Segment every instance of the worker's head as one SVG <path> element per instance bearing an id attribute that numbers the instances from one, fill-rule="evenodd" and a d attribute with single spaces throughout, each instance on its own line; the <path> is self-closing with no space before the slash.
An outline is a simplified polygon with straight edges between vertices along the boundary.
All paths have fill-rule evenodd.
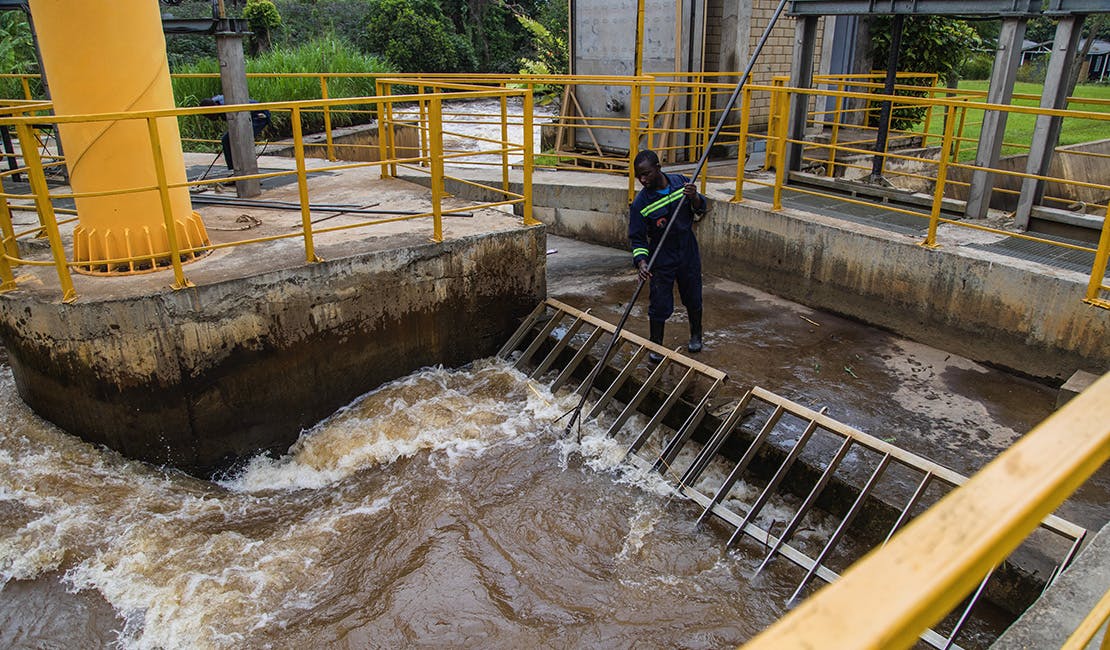
<path id="1" fill-rule="evenodd" d="M 638 153 L 634 159 L 634 170 L 637 180 L 646 188 L 658 189 L 666 186 L 666 180 L 662 173 L 658 156 L 653 150 L 643 150 Z"/>
<path id="2" fill-rule="evenodd" d="M 198 106 L 203 107 L 208 107 L 219 106 L 220 104 L 210 97 L 202 98 L 198 103 Z M 224 115 L 217 113 L 209 113 L 202 116 L 208 119 L 215 120 L 224 119 Z"/>

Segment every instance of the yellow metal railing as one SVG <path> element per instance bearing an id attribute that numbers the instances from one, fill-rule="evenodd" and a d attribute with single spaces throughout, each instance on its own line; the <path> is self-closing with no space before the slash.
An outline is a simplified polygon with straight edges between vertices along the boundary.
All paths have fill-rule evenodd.
<path id="1" fill-rule="evenodd" d="M 882 547 L 850 567 L 838 581 L 826 586 L 743 647 L 747 650 L 783 650 L 807 648 L 895 649 L 912 647 L 921 633 L 940 620 L 977 587 L 983 576 L 1005 558 L 1052 512 L 1110 457 L 1110 373 L 1031 431 L 968 481 L 910 523 Z M 1104 602 L 1096 610 L 1095 620 L 1107 614 Z"/>
<path id="2" fill-rule="evenodd" d="M 766 85 L 749 84 L 715 143 L 722 156 L 736 156 L 735 167 L 710 165 L 700 179 L 703 190 L 708 182 L 734 184 L 733 200 L 743 201 L 746 188 L 771 187 L 773 208 L 779 209 L 788 193 L 815 195 L 923 219 L 927 229 L 923 244 L 930 247 L 944 244 L 940 224 L 982 230 L 1094 255 L 1085 301 L 1110 308 L 1105 277 L 1110 248 L 1104 228 L 1099 245 L 1065 242 L 983 222 L 945 217 L 953 202 L 967 193 L 973 172 L 990 172 L 996 181 L 991 196 L 1016 198 L 1015 185 L 1028 178 L 1048 183 L 1043 204 L 1064 207 L 1080 204 L 1096 220 L 1110 208 L 1110 180 L 1079 181 L 976 166 L 972 160 L 977 140 L 973 132 L 985 111 L 1003 111 L 1012 116 L 1053 116 L 1071 123 L 1093 124 L 1110 134 L 1110 102 L 1070 98 L 1071 106 L 1086 109 L 1058 111 L 1023 105 L 1003 106 L 986 104 L 985 93 L 937 87 L 935 75 L 901 74 L 893 96 L 883 96 L 880 75 L 815 76 L 813 89 L 790 89 L 781 77 Z M 632 153 L 644 147 L 656 149 L 668 165 L 692 162 L 706 145 L 725 98 L 734 88 L 729 74 L 653 74 L 637 77 L 536 75 L 349 75 L 342 73 L 251 73 L 251 84 L 287 78 L 309 78 L 323 99 L 304 106 L 300 112 L 324 114 L 323 143 L 304 145 L 305 155 L 371 161 L 393 158 L 381 169 L 392 175 L 411 158 L 430 161 L 429 90 L 437 87 L 453 99 L 466 100 L 467 93 L 504 92 L 513 88 L 558 90 L 559 110 L 541 117 L 518 98 L 491 98 L 484 108 L 464 101 L 440 102 L 439 135 L 446 139 L 445 168 L 493 166 L 502 168 L 502 190 L 507 192 L 509 170 L 526 164 L 523 156 L 498 153 L 495 139 L 506 140 L 509 131 L 531 138 L 531 166 L 543 169 L 570 169 L 625 175 L 630 200 L 637 188 L 630 163 Z M 778 163 L 789 145 L 802 145 L 801 165 L 812 174 L 840 180 L 859 179 L 870 173 L 874 155 L 883 157 L 883 178 L 905 194 L 915 192 L 928 203 L 914 207 L 898 201 L 877 202 L 798 185 Z M 892 115 L 907 110 L 923 111 L 922 121 L 910 129 L 892 129 L 886 151 L 874 152 L 875 128 L 864 119 L 883 100 L 892 101 Z M 332 116 L 342 112 L 360 113 L 377 119 L 378 141 L 371 144 L 339 144 L 331 127 Z M 394 98 L 378 105 L 333 96 L 343 77 L 375 79 L 377 96 Z M 821 135 L 789 141 L 786 130 L 792 96 L 800 93 L 809 98 L 808 125 Z M 764 168 L 775 175 L 745 173 L 747 151 L 760 148 L 766 150 Z M 609 97 L 612 110 L 600 115 L 588 115 L 578 97 Z M 1110 154 L 1059 150 L 1057 157 L 1086 157 L 1101 165 Z M 501 137 L 474 136 L 470 127 L 502 129 Z M 415 140 L 407 145 L 402 135 L 412 128 Z M 1018 103 L 1032 103 L 1035 98 L 1018 95 Z M 466 150 L 449 143 L 468 140 Z M 404 100 L 409 93 L 421 100 Z"/>
<path id="3" fill-rule="evenodd" d="M 782 165 L 774 164 L 775 176 L 773 181 L 750 179 L 737 172 L 735 198 L 743 199 L 743 184 L 773 188 L 772 206 L 776 209 L 781 208 L 783 192 L 815 196 L 921 218 L 928 228 L 922 246 L 938 247 L 938 226 L 942 224 L 973 229 L 1093 254 L 1089 286 L 1083 300 L 1097 306 L 1110 307 L 1106 294 L 1110 289 L 1105 280 L 1110 249 L 1110 220 L 1103 217 L 1110 209 L 1110 176 L 1088 181 L 1035 175 L 1024 172 L 981 166 L 961 160 L 958 129 L 967 124 L 966 115 L 971 105 L 966 97 L 946 97 L 947 89 L 932 89 L 933 98 L 830 90 L 790 88 L 782 85 L 752 86 L 745 89 L 745 93 L 763 93 L 772 95 L 776 114 L 771 117 L 771 130 L 766 135 L 769 160 L 781 160 L 788 145 L 803 146 L 802 167 L 817 176 L 847 176 L 847 171 L 856 170 L 855 179 L 862 181 L 872 168 L 870 160 L 880 155 L 884 162 L 883 180 L 904 195 L 915 193 L 931 197 L 925 205 L 917 208 L 891 201 L 878 202 L 856 198 L 843 193 L 790 183 Z M 942 216 L 953 198 L 952 188 L 967 190 L 972 172 L 986 172 L 998 179 L 1012 179 L 1017 184 L 1026 179 L 1048 182 L 1077 191 L 1091 192 L 1104 199 L 1084 205 L 1097 211 L 1092 216 L 1103 221 L 1098 245 L 1061 241 L 991 225 L 987 222 Z M 925 137 L 918 131 L 919 141 L 914 148 L 879 152 L 867 147 L 870 139 L 849 144 L 812 139 L 790 139 L 785 130 L 791 98 L 796 94 L 819 98 L 831 97 L 841 101 L 871 101 L 888 99 L 900 106 L 918 106 L 937 112 L 943 126 L 939 146 L 924 147 Z M 975 102 L 974 111 L 1002 111 L 1010 115 L 1045 116 L 1071 120 L 1087 120 L 1103 126 L 1110 134 L 1110 112 L 1046 109 L 1029 106 L 997 105 Z M 994 188 L 994 194 L 1017 194 L 1016 190 Z M 820 115 L 818 121 L 827 125 L 827 115 Z M 959 172 L 965 178 L 954 178 L 954 172 Z M 867 182 L 855 186 L 862 190 Z M 1096 101 L 1088 106 L 1101 107 Z"/>
<path id="4" fill-rule="evenodd" d="M 0 129 L 16 128 L 22 166 L 0 173 L 0 291 L 16 287 L 18 266 L 55 266 L 65 302 L 77 298 L 70 271 L 89 273 L 124 273 L 172 267 L 175 289 L 191 286 L 180 261 L 215 250 L 291 238 L 302 238 L 307 263 L 319 262 L 314 239 L 324 234 L 394 222 L 430 218 L 432 222 L 431 240 L 443 241 L 443 216 L 501 205 L 521 205 L 525 226 L 538 224 L 531 213 L 530 179 L 532 154 L 531 131 L 527 129 L 522 143 L 483 138 L 478 150 L 467 155 L 517 156 L 523 163 L 523 180 L 521 192 L 509 192 L 508 164 L 501 184 L 482 187 L 501 199 L 475 203 L 464 208 L 444 208 L 444 160 L 454 157 L 445 151 L 440 119 L 445 87 L 429 87 L 424 94 L 253 104 L 248 108 L 288 114 L 293 133 L 294 171 L 276 171 L 211 180 L 196 180 L 170 184 L 157 147 L 157 118 L 229 113 L 245 109 L 244 105 L 91 115 L 50 116 L 50 122 L 62 124 L 84 122 L 145 121 L 150 138 L 156 183 L 146 187 L 127 187 L 112 191 L 80 193 L 49 188 L 46 168 L 51 164 L 39 156 L 40 144 L 33 134 L 33 125 L 44 118 L 22 114 L 28 110 L 0 112 Z M 296 177 L 302 220 L 298 232 L 199 245 L 192 241 L 179 241 L 167 195 L 174 188 L 204 186 L 236 180 L 277 178 L 284 176 Z M 53 201 L 151 191 L 160 193 L 170 246 L 164 258 L 119 256 L 97 261 L 95 267 L 86 262 L 74 262 L 58 228 L 75 220 L 57 218 L 75 211 L 54 208 Z M 306 166 L 305 145 L 301 127 L 303 111 L 322 110 L 339 104 L 386 112 L 395 105 L 416 103 L 429 107 L 424 120 L 412 125 L 423 134 L 424 149 L 416 151 L 385 147 L 387 157 L 376 161 Z M 354 223 L 324 227 L 315 226 L 310 217 L 310 177 L 331 171 L 379 166 L 384 176 L 393 175 L 398 164 L 431 175 L 433 192 L 431 209 L 420 213 L 372 218 Z M 451 86 L 451 97 L 463 100 L 492 99 L 497 101 L 518 100 L 531 112 L 531 95 L 527 90 L 495 88 L 470 89 Z M 50 241 L 50 260 L 19 256 L 17 242 L 25 237 L 44 237 Z M 36 210 L 39 225 L 17 232 L 11 217 L 12 210 Z M 26 173 L 30 181 L 30 194 L 4 191 L 4 179 L 18 173 Z M 380 128 L 392 132 L 391 123 L 382 120 Z"/>

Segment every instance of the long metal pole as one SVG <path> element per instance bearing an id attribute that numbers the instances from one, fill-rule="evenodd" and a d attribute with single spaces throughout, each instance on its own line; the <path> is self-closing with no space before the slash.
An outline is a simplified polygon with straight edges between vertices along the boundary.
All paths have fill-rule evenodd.
<path id="1" fill-rule="evenodd" d="M 706 164 L 709 154 L 727 119 L 748 80 L 756 62 L 772 31 L 783 11 L 788 0 L 781 0 L 759 40 L 737 84 L 723 109 L 720 117 L 702 152 L 690 181 L 696 183 Z M 630 300 L 615 329 L 604 353 L 580 389 L 582 394 L 578 405 L 562 417 L 572 415 L 562 435 L 567 436 L 580 417 L 583 407 L 595 380 L 601 369 L 607 362 L 615 347 L 616 342 L 644 285 L 644 279 L 640 278 Z M 684 194 L 674 208 L 659 242 L 648 261 L 648 272 L 652 268 L 661 248 L 673 225 L 677 215 L 684 206 L 686 199 Z M 577 440 L 581 441 L 581 431 L 579 427 Z"/>
<path id="2" fill-rule="evenodd" d="M 870 182 L 881 182 L 884 166 L 891 119 L 892 103 L 891 99 L 885 99 L 881 105 L 875 148 L 876 153 L 872 162 L 872 171 L 869 177 Z M 888 96 L 893 95 L 896 81 L 896 75 L 903 32 L 904 16 L 899 14 L 893 17 L 891 27 L 892 31 L 889 47 L 887 68 L 884 87 L 884 94 Z"/>

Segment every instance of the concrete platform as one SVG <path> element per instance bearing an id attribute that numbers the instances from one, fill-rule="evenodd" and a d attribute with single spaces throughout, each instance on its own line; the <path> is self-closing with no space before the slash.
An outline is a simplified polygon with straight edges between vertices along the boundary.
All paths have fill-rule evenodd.
<path id="1" fill-rule="evenodd" d="M 195 286 L 174 292 L 170 269 L 130 276 L 73 276 L 78 300 L 64 305 L 53 266 L 20 267 L 17 290 L 0 294 L 0 333 L 21 396 L 37 413 L 71 432 L 135 458 L 207 475 L 261 449 L 283 451 L 307 428 L 364 392 L 429 364 L 460 365 L 495 352 L 545 292 L 543 227 L 522 227 L 520 219 L 500 209 L 473 210 L 469 216 L 445 218 L 443 243 L 433 243 L 431 217 L 350 228 L 375 216 L 334 209 L 316 212 L 315 254 L 325 261 L 307 265 L 303 237 L 277 239 L 301 230 L 301 212 L 238 206 L 198 206 L 214 244 L 260 240 L 240 247 L 222 248 L 185 266 L 185 275 Z M 364 168 L 312 177 L 310 202 L 418 212 L 431 209 L 427 190 L 403 181 L 381 181 L 376 169 Z M 261 200 L 297 202 L 297 185 L 283 183 L 264 192 Z M 262 168 L 292 168 L 292 160 L 263 159 Z M 43 259 L 49 252 L 40 248 L 31 254 Z M 450 207 L 467 207 L 465 202 L 452 199 Z M 34 224 L 34 213 L 20 213 Z"/>
<path id="2" fill-rule="evenodd" d="M 431 244 L 429 219 L 320 233 L 315 244 L 326 263 L 306 266 L 302 242 L 292 239 L 221 250 L 184 268 L 198 288 L 173 292 L 169 270 L 125 278 L 75 277 L 79 301 L 62 306 L 51 267 L 24 271 L 19 290 L 0 296 L 0 333 L 25 400 L 65 428 L 144 459 L 200 470 L 220 465 L 238 453 L 287 445 L 304 428 L 377 384 L 430 363 L 461 364 L 494 351 L 545 293 L 616 323 L 637 281 L 624 246 L 627 179 L 615 176 L 557 173 L 537 176 L 537 214 L 553 230 L 607 246 L 544 234 L 544 228 L 521 229 L 519 218 L 495 209 L 446 220 L 444 244 Z M 758 203 L 733 211 L 722 203 L 732 193 L 716 186 L 709 191 L 718 208 L 698 227 L 705 257 L 706 349 L 697 359 L 727 372 L 732 379 L 714 409 L 723 409 L 752 385 L 760 385 L 954 469 L 970 475 L 1053 411 L 1056 386 L 1027 376 L 1053 377 L 1078 360 L 1097 372 L 1106 371 L 1105 350 L 1075 348 L 1047 363 L 1049 345 L 1021 340 L 1047 333 L 1029 331 L 978 349 L 994 330 L 963 338 L 977 324 L 947 322 L 948 314 L 907 313 L 918 341 L 894 333 L 897 308 L 880 303 L 879 288 L 894 296 L 931 290 L 911 285 L 909 275 L 892 284 L 873 270 L 871 301 L 836 301 L 851 294 L 851 284 L 819 273 L 834 257 L 856 252 L 880 265 L 895 251 L 914 244 L 915 236 L 791 210 L 768 218 Z M 424 210 L 429 193 L 408 181 L 382 181 L 370 169 L 317 176 L 312 182 L 312 202 Z M 200 207 L 215 243 L 292 233 L 301 221 L 299 212 L 228 206 Z M 1103 469 L 1060 510 L 1061 516 L 1096 530 L 1110 520 L 1110 473 Z M 801 238 L 793 245 L 745 255 L 767 240 L 751 229 L 773 217 Z M 1075 286 L 1078 274 L 1033 264 L 1022 272 Z M 685 343 L 685 316 L 680 306 L 667 329 L 666 345 L 678 347 Z M 319 227 L 354 224 L 366 216 L 321 209 Z M 633 310 L 629 328 L 646 336 L 646 296 Z M 264 200 L 296 201 L 294 184 L 268 188 Z M 1015 267 L 980 251 L 971 256 L 1000 275 Z M 1105 315 L 1085 306 L 1097 339 L 1105 343 Z M 865 249 L 837 249 L 841 236 L 866 240 Z M 291 168 L 293 161 L 265 157 L 262 168 Z M 1046 310 L 1073 295 L 1046 295 Z M 1016 297 L 1032 303 L 1040 295 L 1031 288 Z M 202 168 L 212 158 L 196 154 L 188 162 Z M 1019 366 L 1023 349 L 1040 365 Z M 999 370 L 998 365 L 1017 366 L 1026 377 Z M 160 347 L 173 363 L 157 362 Z M 809 302 L 792 302 L 767 291 Z"/>

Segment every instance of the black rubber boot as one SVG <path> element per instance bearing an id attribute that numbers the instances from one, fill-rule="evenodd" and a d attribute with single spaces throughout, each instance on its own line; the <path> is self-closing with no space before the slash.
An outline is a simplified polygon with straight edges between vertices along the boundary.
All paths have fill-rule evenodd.
<path id="1" fill-rule="evenodd" d="M 664 337 L 665 321 L 650 320 L 650 330 L 649 339 L 653 342 L 662 345 Z M 651 350 L 648 354 L 648 360 L 653 363 L 658 363 L 663 359 L 662 355 Z"/>
<path id="2" fill-rule="evenodd" d="M 687 348 L 690 353 L 698 353 L 703 349 L 702 332 L 702 311 L 698 310 L 694 311 L 692 310 L 688 312 L 690 328 L 690 339 Z"/>

